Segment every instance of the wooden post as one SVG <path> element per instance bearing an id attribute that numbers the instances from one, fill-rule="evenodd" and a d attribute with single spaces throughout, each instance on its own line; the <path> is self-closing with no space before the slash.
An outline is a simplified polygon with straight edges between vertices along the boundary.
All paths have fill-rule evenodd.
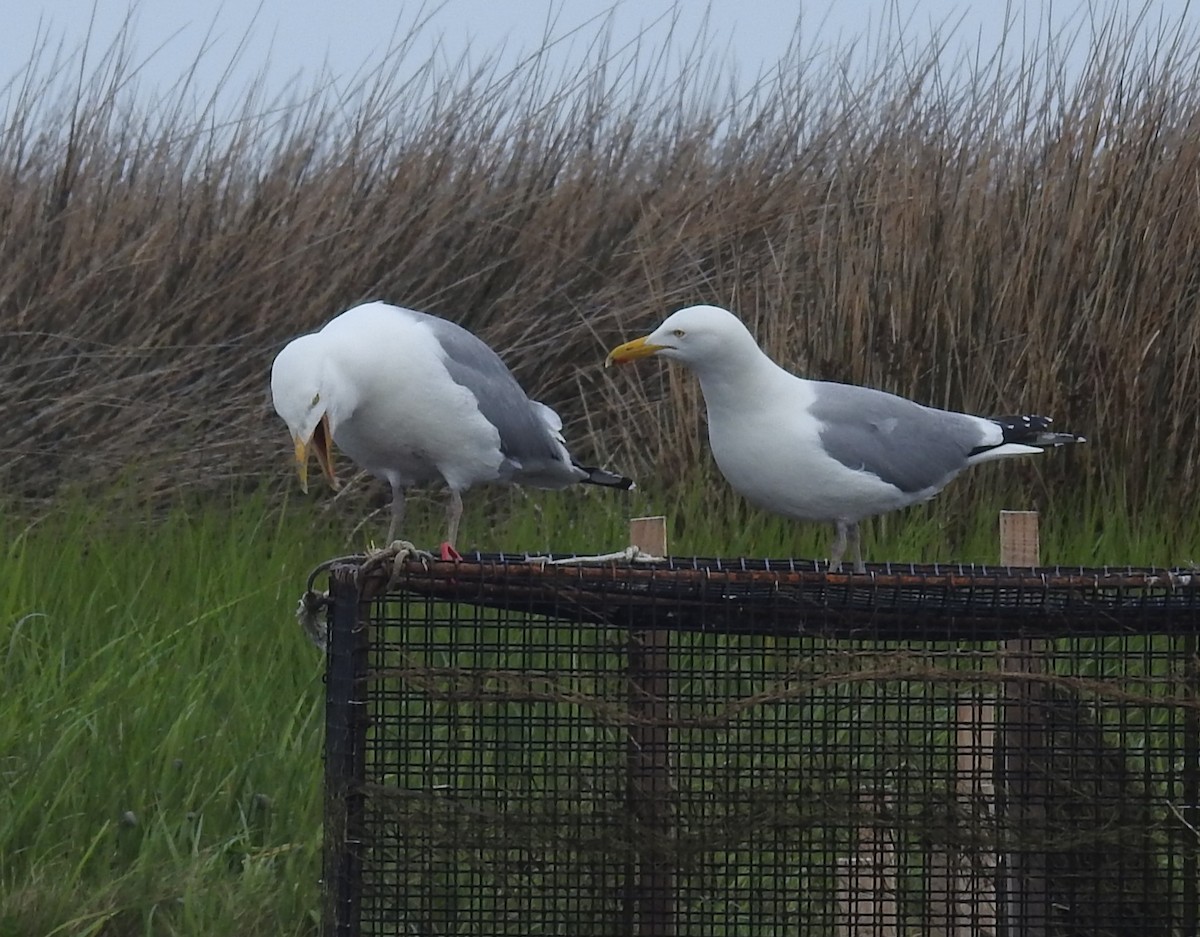
<path id="1" fill-rule="evenodd" d="M 1046 781 L 1035 776 L 1034 752 L 1039 745 L 1045 702 L 1043 686 L 1030 680 L 1015 679 L 1004 682 L 1004 712 L 1000 743 L 1000 771 L 1005 827 L 1016 834 L 1017 848 L 1005 856 L 1005 873 L 1002 878 L 1005 934 L 1035 936 L 1049 933 L 1045 845 L 1038 840 L 1045 834 Z M 1001 564 L 1010 567 L 1037 567 L 1040 547 L 1037 512 L 1002 511 L 1000 515 Z M 1045 641 L 1033 638 L 1021 638 L 1002 643 L 1002 669 L 1009 674 L 1035 674 L 1045 668 Z"/>
<path id="2" fill-rule="evenodd" d="M 667 537 L 666 518 L 662 515 L 633 518 L 629 522 L 629 538 L 630 544 L 636 546 L 643 552 L 656 556 L 666 556 L 667 550 Z"/>
<path id="3" fill-rule="evenodd" d="M 959 703 L 957 708 L 955 784 L 961 823 L 975 825 L 993 820 L 996 814 L 994 751 L 995 746 L 996 702 L 993 696 L 979 696 Z M 950 923 L 945 930 L 949 937 L 995 937 L 997 925 L 997 856 L 994 844 L 985 844 L 982 836 L 975 843 L 954 857 L 951 890 L 946 899 L 946 914 Z"/>
<path id="4" fill-rule="evenodd" d="M 1005 510 L 1000 512 L 999 520 L 1000 532 L 1000 562 L 1003 566 L 1023 568 L 1035 568 L 1040 562 L 1039 514 L 1035 511 L 1011 511 Z"/>
<path id="5" fill-rule="evenodd" d="M 1005 917 L 1008 933 L 1024 932 L 1014 926 L 1028 916 L 1029 900 L 1026 857 L 1016 854 L 1005 857 L 1005 880 L 998 880 L 999 855 L 982 843 L 957 853 L 948 847 L 931 850 L 929 893 L 926 921 L 929 933 L 947 937 L 991 936 L 997 933 L 999 913 L 998 892 L 1003 889 Z M 997 739 L 996 699 L 983 697 L 964 699 L 957 704 L 955 732 L 955 795 L 961 816 L 956 822 L 975 825 L 996 815 L 997 745 L 1003 746 L 999 763 L 1002 784 L 1027 774 L 1022 759 L 1029 749 L 1027 685 L 1015 684 L 1004 689 L 1005 727 Z M 1000 563 L 1008 567 L 1035 567 L 1039 564 L 1040 542 L 1037 512 L 1001 511 L 999 521 Z M 1040 642 L 1028 638 L 1001 643 L 1002 668 L 1007 672 L 1032 672 Z M 1022 791 L 1010 789 L 1009 822 L 1025 823 L 1029 815 L 1021 806 Z"/>
<path id="6" fill-rule="evenodd" d="M 630 631 L 628 644 L 629 710 L 631 718 L 627 746 L 627 801 L 638 840 L 626 876 L 626 932 L 641 937 L 675 937 L 675 876 L 673 848 L 675 815 L 675 789 L 671 762 L 669 718 L 671 713 L 670 690 L 670 631 Z M 655 556 L 667 555 L 666 517 L 633 518 L 630 523 L 630 543 Z"/>
<path id="7" fill-rule="evenodd" d="M 973 696 L 957 702 L 955 717 L 955 752 L 953 800 L 949 805 L 947 834 L 942 841 L 933 840 L 928 851 L 926 905 L 922 933 L 934 937 L 995 937 L 997 925 L 997 857 L 995 846 L 976 834 L 981 823 L 990 823 L 995 817 L 994 761 L 996 702 L 991 696 Z M 966 845 L 957 845 L 952 832 L 967 833 Z"/>
<path id="8" fill-rule="evenodd" d="M 901 922 L 898 900 L 899 867 L 895 829 L 889 817 L 894 815 L 894 795 L 885 791 L 862 791 L 859 795 L 861 817 L 854 841 L 854 853 L 839 860 L 837 894 L 840 916 L 835 932 L 836 937 L 897 937 Z"/>

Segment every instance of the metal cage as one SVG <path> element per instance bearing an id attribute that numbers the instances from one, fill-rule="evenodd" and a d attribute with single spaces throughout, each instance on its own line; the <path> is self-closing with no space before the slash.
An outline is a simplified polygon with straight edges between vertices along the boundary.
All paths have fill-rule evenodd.
<path id="1" fill-rule="evenodd" d="M 795 561 L 679 559 L 643 566 L 530 562 L 519 556 L 473 554 L 460 563 L 408 563 L 398 576 L 351 561 L 331 568 L 327 686 L 325 933 L 330 937 L 377 935 L 781 937 L 785 935 L 1156 935 L 1182 937 L 1199 933 L 1200 779 L 1200 586 L 1188 571 L 881 566 L 864 575 L 835 574 Z"/>

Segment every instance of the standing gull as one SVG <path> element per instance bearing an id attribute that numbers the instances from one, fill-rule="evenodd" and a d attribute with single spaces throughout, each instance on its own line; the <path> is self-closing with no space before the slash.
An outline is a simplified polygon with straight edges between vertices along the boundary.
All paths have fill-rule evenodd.
<path id="1" fill-rule="evenodd" d="M 271 371 L 273 405 L 292 435 L 301 486 L 307 491 L 308 456 L 311 449 L 331 487 L 338 489 L 331 443 L 336 443 L 354 462 L 392 486 L 392 510 L 387 542 L 394 540 L 403 522 L 407 486 L 440 480 L 449 488 L 446 541 L 441 546 L 442 559 L 452 559 L 463 507 L 461 493 L 473 485 L 490 482 L 523 484 L 553 490 L 579 482 L 624 489 L 634 487 L 630 479 L 576 462 L 565 447 L 561 420 L 551 408 L 529 398 L 495 352 L 472 333 L 445 319 L 380 302 L 370 302 L 341 313 L 319 331 L 296 338 L 279 352 Z"/>
<path id="2" fill-rule="evenodd" d="M 612 349 L 605 366 L 657 355 L 684 364 L 696 374 L 706 403 L 710 444 L 718 466 L 732 487 L 754 504 L 790 518 L 834 523 L 837 532 L 830 558 L 830 569 L 839 570 L 848 545 L 852 546 L 856 572 L 866 572 L 860 550 L 858 521 L 929 499 L 968 466 L 995 459 L 1039 453 L 1045 447 L 1085 441 L 1083 437 L 1046 431 L 1051 419 L 1034 415 L 988 418 L 930 408 L 901 397 L 865 387 L 802 379 L 777 366 L 763 351 L 740 320 L 723 308 L 701 305 L 678 310 L 650 334 Z"/>

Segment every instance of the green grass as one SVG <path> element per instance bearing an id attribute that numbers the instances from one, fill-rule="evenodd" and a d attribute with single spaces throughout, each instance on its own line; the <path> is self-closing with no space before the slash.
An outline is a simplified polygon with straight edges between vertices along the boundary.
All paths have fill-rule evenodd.
<path id="1" fill-rule="evenodd" d="M 320 876 L 322 697 L 321 658 L 301 634 L 292 614 L 308 570 L 323 558 L 360 549 L 384 533 L 384 514 L 360 528 L 365 499 L 320 511 L 325 494 L 298 501 L 261 494 L 158 511 L 130 509 L 128 496 L 106 500 L 65 499 L 52 513 L 31 521 L 12 511 L 0 515 L 0 664 L 5 703 L 0 712 L 0 933 L 7 935 L 191 935 L 231 933 L 316 934 Z M 626 495 L 605 491 L 471 493 L 460 546 L 466 549 L 601 552 L 623 546 L 628 516 L 664 512 L 670 517 L 672 553 L 708 555 L 825 555 L 830 535 L 822 526 L 789 524 L 748 508 L 701 472 L 699 483 L 664 495 L 642 490 Z M 1194 522 L 1153 513 L 1141 518 L 1115 502 L 1081 496 L 1079 508 L 1048 510 L 1042 523 L 1045 559 L 1071 563 L 1174 564 L 1200 555 Z M 868 558 L 995 561 L 995 506 L 976 507 L 952 489 L 943 500 L 878 521 L 868 531 Z M 424 546 L 438 540 L 443 503 L 436 496 L 414 498 L 412 536 Z"/>
<path id="2" fill-rule="evenodd" d="M 117 518 L 100 505 L 76 502 L 32 525 L 11 517 L 0 520 L 5 548 L 0 594 L 0 637 L 5 693 L 0 719 L 0 934 L 312 933 L 319 871 L 322 706 L 319 657 L 298 631 L 291 613 L 309 556 L 334 549 L 283 512 L 255 500 L 227 509 L 175 510 L 163 517 Z"/>

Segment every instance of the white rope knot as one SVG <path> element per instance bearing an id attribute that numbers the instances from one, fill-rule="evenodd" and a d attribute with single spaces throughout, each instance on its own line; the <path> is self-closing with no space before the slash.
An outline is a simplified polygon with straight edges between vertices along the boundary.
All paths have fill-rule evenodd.
<path id="1" fill-rule="evenodd" d="M 433 554 L 417 547 L 412 542 L 401 540 L 394 540 L 386 547 L 379 549 L 373 547 L 369 549 L 358 573 L 360 579 L 373 570 L 389 564 L 391 568 L 385 591 L 389 591 L 392 585 L 400 578 L 405 564 L 412 559 L 418 559 L 424 568 L 428 570 L 428 563 L 434 560 Z"/>

